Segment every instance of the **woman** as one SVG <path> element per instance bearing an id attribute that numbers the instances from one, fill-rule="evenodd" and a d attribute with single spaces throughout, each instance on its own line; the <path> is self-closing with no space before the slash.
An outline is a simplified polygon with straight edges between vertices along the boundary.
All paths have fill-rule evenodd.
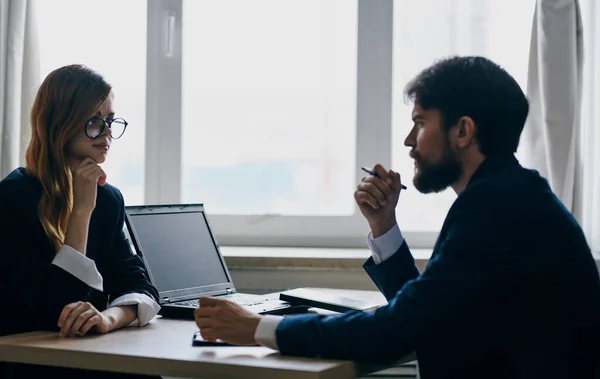
<path id="1" fill-rule="evenodd" d="M 40 330 L 57 330 L 63 338 L 83 336 L 89 333 L 106 333 L 133 323 L 143 327 L 158 313 L 158 292 L 149 280 L 141 259 L 133 253 L 124 233 L 124 200 L 118 189 L 106 183 L 106 175 L 100 166 L 105 160 L 112 142 L 123 134 L 127 125 L 125 120 L 116 118 L 112 105 L 114 96 L 110 85 L 98 74 L 83 65 L 70 65 L 56 70 L 49 74 L 39 89 L 31 113 L 32 137 L 26 153 L 26 167 L 16 169 L 0 182 L 0 244 L 2 251 L 2 263 L 0 267 L 0 296 L 3 304 L 0 313 L 0 335 Z M 6 365 L 2 370 L 11 377 L 32 377 L 56 371 L 61 376 L 81 376 L 83 371 L 21 365 Z M 112 377 L 110 373 L 84 372 L 86 376 Z"/>

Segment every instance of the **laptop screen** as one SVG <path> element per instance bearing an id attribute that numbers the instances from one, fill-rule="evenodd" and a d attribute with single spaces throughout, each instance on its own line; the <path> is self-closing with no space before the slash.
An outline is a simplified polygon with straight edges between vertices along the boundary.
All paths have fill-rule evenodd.
<path id="1" fill-rule="evenodd" d="M 143 254 L 148 265 L 155 285 L 159 292 L 170 291 L 229 283 L 228 278 L 219 253 L 210 233 L 208 224 L 203 212 L 150 213 L 136 214 L 132 212 L 130 218 Z"/>

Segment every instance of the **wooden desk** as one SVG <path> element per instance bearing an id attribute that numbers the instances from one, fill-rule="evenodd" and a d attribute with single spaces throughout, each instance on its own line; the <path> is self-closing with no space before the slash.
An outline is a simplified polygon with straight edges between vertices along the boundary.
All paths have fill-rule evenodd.
<path id="1" fill-rule="evenodd" d="M 133 327 L 127 328 L 103 335 L 92 335 L 79 338 L 59 338 L 58 333 L 46 332 L 34 332 L 0 337 L 0 361 L 36 364 L 88 369 L 178 377 L 215 378 L 284 378 L 288 379 L 347 378 L 355 378 L 366 373 L 383 369 L 381 366 L 357 365 L 352 362 L 302 358 L 281 356 L 275 351 L 264 347 L 192 347 L 191 342 L 192 334 L 197 329 L 193 321 L 175 320 L 158 317 L 143 328 Z M 344 296 L 365 299 L 383 299 L 379 293 L 368 291 L 340 291 Z"/>

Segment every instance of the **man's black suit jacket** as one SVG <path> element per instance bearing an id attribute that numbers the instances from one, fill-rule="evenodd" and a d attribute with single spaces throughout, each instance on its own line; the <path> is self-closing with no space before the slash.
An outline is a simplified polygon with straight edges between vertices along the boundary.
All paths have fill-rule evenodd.
<path id="1" fill-rule="evenodd" d="M 108 184 L 98 187 L 96 205 L 90 221 L 86 256 L 95 261 L 96 266 L 103 278 L 103 292 L 97 291 L 61 268 L 51 263 L 56 253 L 39 220 L 37 211 L 42 189 L 40 181 L 28 175 L 22 167 L 15 170 L 0 182 L 0 245 L 1 253 L 0 276 L 0 335 L 4 335 L 39 330 L 58 330 L 57 323 L 60 314 L 65 305 L 78 301 L 89 301 L 100 311 L 105 310 L 110 301 L 128 293 L 139 293 L 147 295 L 158 302 L 158 292 L 150 282 L 142 261 L 132 250 L 123 230 L 125 213 L 123 199 L 119 190 Z"/>
<path id="2" fill-rule="evenodd" d="M 534 171 L 523 169 L 513 156 L 502 159 L 487 159 L 478 169 L 450 209 L 440 233 L 431 258 L 423 273 L 418 273 L 406 241 L 392 257 L 376 266 L 370 258 L 364 267 L 390 303 L 373 313 L 352 312 L 332 317 L 308 315 L 286 317 L 279 325 L 276 332 L 278 346 L 283 354 L 346 359 L 375 363 L 388 363 L 416 350 L 422 379 L 439 378 L 590 378 L 600 353 L 600 285 L 598 271 L 585 238 L 577 222 L 551 191 L 546 181 Z"/>

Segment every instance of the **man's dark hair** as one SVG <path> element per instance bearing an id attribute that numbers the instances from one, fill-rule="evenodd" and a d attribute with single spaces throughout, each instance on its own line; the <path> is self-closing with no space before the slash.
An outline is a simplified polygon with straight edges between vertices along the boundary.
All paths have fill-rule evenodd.
<path id="1" fill-rule="evenodd" d="M 447 130 L 465 115 L 472 118 L 476 126 L 476 137 L 481 153 L 487 157 L 512 154 L 517 151 L 520 137 L 528 113 L 529 105 L 526 97 L 514 78 L 498 65 L 483 57 L 467 56 L 469 57 L 453 57 L 442 60 L 425 69 L 405 87 L 405 97 L 426 110 L 435 109 L 440 112 L 443 124 Z"/>

